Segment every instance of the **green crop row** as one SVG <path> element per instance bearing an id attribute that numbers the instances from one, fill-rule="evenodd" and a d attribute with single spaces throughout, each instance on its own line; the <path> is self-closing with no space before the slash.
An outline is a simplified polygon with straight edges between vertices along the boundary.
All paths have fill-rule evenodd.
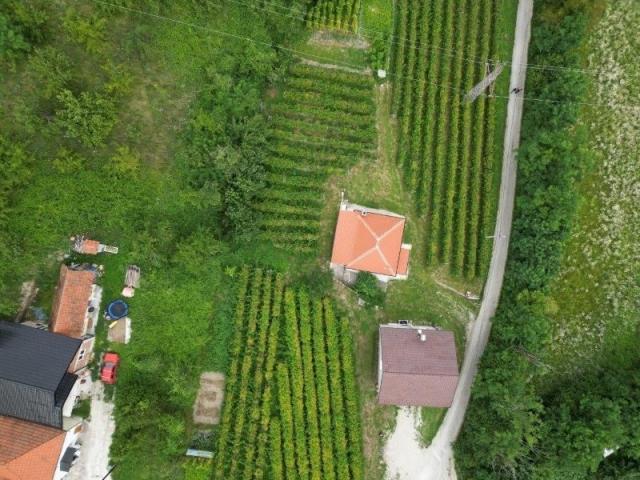
<path id="1" fill-rule="evenodd" d="M 414 192 L 417 200 L 417 211 L 426 213 L 426 218 L 430 219 L 433 213 L 435 201 L 434 196 L 435 184 L 434 180 L 436 148 L 435 144 L 436 128 L 441 120 L 437 118 L 437 101 L 438 95 L 446 95 L 450 93 L 447 86 L 441 87 L 441 64 L 449 58 L 442 54 L 443 8 L 443 1 L 436 1 L 432 12 L 431 25 L 431 45 L 420 53 L 428 55 L 429 59 L 427 66 L 427 77 L 428 83 L 424 86 L 426 90 L 424 98 L 424 113 L 421 119 L 425 123 L 420 148 L 421 156 L 413 159 L 421 164 L 416 169 L 416 188 Z M 432 222 L 427 221 L 426 235 L 427 243 L 433 227 Z M 430 252 L 429 248 L 426 248 L 427 258 Z"/>
<path id="2" fill-rule="evenodd" d="M 490 58 L 497 4 L 492 0 L 449 2 L 442 0 L 418 0 L 414 3 L 398 0 L 392 66 L 394 77 L 392 109 L 397 115 L 397 163 L 402 170 L 405 185 L 413 194 L 418 212 L 424 215 L 426 222 L 425 249 L 427 263 L 447 263 L 452 272 L 473 278 L 482 273 L 490 251 L 484 238 L 490 229 L 495 209 L 494 154 L 493 144 L 495 135 L 493 100 L 481 96 L 472 104 L 463 103 L 463 97 L 485 74 L 485 62 Z"/>
<path id="3" fill-rule="evenodd" d="M 371 104 L 371 89 L 354 88 L 353 85 L 334 81 L 319 80 L 315 78 L 297 77 L 290 77 L 285 84 L 285 88 L 287 88 L 303 92 L 316 92 L 329 98 L 339 98 Z M 366 77 L 362 77 L 366 85 L 371 85 Z"/>
<path id="4" fill-rule="evenodd" d="M 296 445 L 294 431 L 294 425 L 293 410 L 291 400 L 291 391 L 288 368 L 283 364 L 278 364 L 277 369 L 278 401 L 280 419 L 281 419 L 283 443 L 284 461 L 287 472 L 295 478 L 298 477 L 293 473 L 297 471 L 296 464 Z"/>
<path id="5" fill-rule="evenodd" d="M 326 28 L 350 32 L 355 32 L 357 27 L 357 21 L 360 4 L 360 0 L 318 0 L 316 4 L 308 11 L 306 21 L 308 27 L 317 29 L 322 28 Z"/>
<path id="6" fill-rule="evenodd" d="M 265 376 L 265 365 L 267 360 L 268 334 L 270 329 L 271 313 L 272 275 L 267 275 L 263 283 L 262 288 L 263 295 L 261 308 L 259 317 L 257 342 L 253 345 L 247 341 L 247 347 L 244 352 L 245 357 L 252 356 L 255 358 L 252 385 L 250 393 L 253 396 L 250 402 L 248 432 L 243 436 L 242 440 L 245 444 L 252 445 L 256 444 L 259 430 L 260 410 L 263 383 Z M 247 448 L 244 460 L 244 467 L 242 475 L 242 480 L 251 480 L 254 474 L 253 461 L 256 449 L 252 448 Z"/>
<path id="7" fill-rule="evenodd" d="M 244 322 L 245 306 L 245 298 L 248 291 L 250 271 L 246 267 L 242 269 L 239 278 L 238 299 L 234 316 L 234 325 L 235 333 L 230 351 L 232 361 L 229 370 L 228 380 L 226 384 L 226 401 L 222 412 L 221 421 L 221 427 L 218 433 L 216 445 L 216 452 L 213 478 L 217 480 L 225 478 L 226 457 L 227 451 L 227 445 L 233 424 L 232 420 L 234 412 L 235 403 L 236 389 L 240 367 L 241 351 L 243 347 L 243 331 L 242 327 Z"/>
<path id="8" fill-rule="evenodd" d="M 413 91 L 412 87 L 415 74 L 416 55 L 417 51 L 415 47 L 417 38 L 418 28 L 418 9 L 410 8 L 408 13 L 410 17 L 409 26 L 408 47 L 406 57 L 407 57 L 402 74 L 399 78 L 403 85 L 402 92 L 402 101 L 399 106 L 398 117 L 399 121 L 398 138 L 398 157 L 397 162 L 404 172 L 406 164 L 410 161 L 410 155 L 408 149 L 410 142 L 411 116 L 411 111 L 413 104 Z"/>
<path id="9" fill-rule="evenodd" d="M 313 139 L 330 139 L 334 142 L 337 138 L 341 141 L 358 143 L 363 148 L 371 147 L 375 136 L 375 131 L 370 128 L 365 130 L 358 128 L 352 128 L 348 129 L 325 122 L 318 122 L 302 121 L 281 116 L 275 119 L 272 123 L 273 128 L 276 129 L 305 135 Z"/>
<path id="10" fill-rule="evenodd" d="M 371 103 L 367 102 L 337 98 L 327 98 L 318 92 L 289 90 L 285 90 L 282 94 L 281 99 L 294 103 L 319 107 L 326 110 L 341 111 L 348 113 L 363 114 L 371 114 L 373 110 Z"/>
<path id="11" fill-rule="evenodd" d="M 314 79 L 323 82 L 334 82 L 350 86 L 357 89 L 370 91 L 373 84 L 370 76 L 353 73 L 335 69 L 322 69 L 301 63 L 299 63 L 291 67 L 289 73 L 294 77 Z"/>
<path id="12" fill-rule="evenodd" d="M 279 102 L 271 105 L 270 109 L 270 113 L 275 116 L 282 116 L 291 119 L 296 119 L 312 123 L 328 123 L 337 126 L 348 128 L 356 128 L 360 130 L 369 130 L 375 133 L 375 127 L 372 116 L 368 114 L 350 114 L 333 110 L 327 110 L 314 106 L 302 105 L 298 104 L 294 105 L 284 102 Z"/>
<path id="13" fill-rule="evenodd" d="M 323 306 L 320 300 L 314 300 L 312 332 L 312 345 L 315 363 L 315 380 L 317 389 L 318 403 L 318 409 L 322 454 L 323 471 L 325 480 L 335 480 L 335 469 L 333 451 L 334 446 L 333 431 L 331 421 L 331 397 L 328 380 L 329 377 L 325 350 L 323 312 Z"/>
<path id="14" fill-rule="evenodd" d="M 314 164 L 341 167 L 345 168 L 351 166 L 354 162 L 354 157 L 351 155 L 332 150 L 328 144 L 325 149 L 315 149 L 299 144 L 280 143 L 270 147 L 269 150 L 273 157 L 279 157 L 290 161 L 294 161 L 303 164 Z"/>
<path id="15" fill-rule="evenodd" d="M 279 418 L 274 418 L 271 422 L 269 433 L 271 452 L 270 458 L 271 464 L 271 475 L 274 480 L 285 479 L 283 462 L 282 441 L 282 435 Z M 263 474 L 259 474 L 260 478 L 262 478 Z"/>
<path id="16" fill-rule="evenodd" d="M 307 416 L 307 423 L 309 443 L 309 456 L 311 467 L 311 480 L 322 480 L 322 460 L 319 425 L 318 419 L 317 394 L 314 379 L 314 357 L 312 347 L 311 318 L 310 311 L 310 301 L 308 295 L 305 291 L 300 291 L 298 297 L 300 328 L 300 337 L 302 353 L 302 363 L 305 381 L 304 400 Z"/>
<path id="17" fill-rule="evenodd" d="M 438 127 L 435 141 L 436 145 L 434 159 L 435 163 L 434 176 L 434 193 L 432 199 L 437 199 L 438 205 L 432 209 L 432 215 L 429 220 L 431 224 L 429 255 L 434 261 L 444 261 L 443 252 L 443 237 L 446 202 L 442 197 L 446 197 L 446 185 L 452 178 L 446 179 L 447 163 L 452 160 L 446 156 L 451 133 L 449 126 L 449 115 L 452 104 L 452 98 L 457 94 L 449 89 L 445 92 L 441 92 L 438 110 Z M 455 8 L 455 2 L 448 2 L 448 6 L 445 16 L 446 20 L 443 35 L 442 48 L 448 50 L 453 48 Z M 440 81 L 449 86 L 452 64 L 450 56 L 442 62 Z M 456 188 L 452 184 L 451 188 Z"/>
<path id="18" fill-rule="evenodd" d="M 355 367 L 353 351 L 353 343 L 350 326 L 347 318 L 340 321 L 339 335 L 340 337 L 342 371 L 345 403 L 347 416 L 347 427 L 350 457 L 350 467 L 353 480 L 361 480 L 364 478 L 363 467 L 364 463 L 360 406 L 358 387 L 355 374 Z"/>
<path id="19" fill-rule="evenodd" d="M 411 190 L 415 190 L 420 173 L 419 171 L 423 163 L 416 160 L 422 158 L 422 140 L 424 121 L 423 117 L 427 78 L 432 81 L 431 76 L 427 77 L 427 73 L 426 62 L 429 55 L 419 54 L 417 61 L 417 75 L 412 90 L 413 94 L 411 122 L 413 126 L 411 130 L 411 136 L 407 146 L 408 150 L 408 158 L 405 162 L 404 174 L 406 183 Z M 422 2 L 419 13 L 419 23 L 420 25 L 418 43 L 421 47 L 429 44 L 430 25 L 432 18 L 430 8 L 431 2 Z M 414 44 L 411 48 L 418 48 Z"/>
<path id="20" fill-rule="evenodd" d="M 234 433 L 231 445 L 234 452 L 240 451 L 244 441 L 245 432 L 244 429 L 247 418 L 245 413 L 250 402 L 250 396 L 253 392 L 249 387 L 251 383 L 251 372 L 254 365 L 253 356 L 244 354 L 248 351 L 253 351 L 258 324 L 258 320 L 262 286 L 263 272 L 260 268 L 254 271 L 253 288 L 251 289 L 250 302 L 246 327 L 246 340 L 243 351 L 243 359 L 239 375 L 240 381 L 235 402 L 237 406 L 237 411 L 241 413 L 236 415 L 234 425 Z M 240 455 L 235 454 L 231 458 L 230 470 L 229 474 L 230 478 L 239 478 L 237 471 L 240 460 Z"/>
<path id="21" fill-rule="evenodd" d="M 306 437 L 306 433 L 304 387 L 304 380 L 301 349 L 295 298 L 295 293 L 292 289 L 285 292 L 285 335 L 289 360 L 288 364 L 290 373 L 293 409 L 294 426 L 298 465 L 298 474 L 301 479 L 309 479 L 309 458 Z"/>
<path id="22" fill-rule="evenodd" d="M 457 94 L 452 99 L 450 110 L 449 125 L 452 137 L 447 150 L 448 164 L 443 221 L 444 225 L 443 231 L 442 252 L 443 258 L 450 263 L 451 267 L 454 272 L 455 265 L 452 258 L 454 223 L 455 199 L 457 187 L 464 188 L 463 184 L 459 182 L 459 175 L 462 165 L 460 160 L 461 152 L 460 145 L 464 137 L 462 125 L 460 121 L 464 103 Z M 460 21 L 455 43 L 455 51 L 464 51 L 465 45 L 471 43 L 471 39 L 467 36 L 468 30 L 467 17 L 465 13 L 464 2 L 459 2 L 456 13 Z M 459 55 L 454 58 L 452 84 L 457 85 L 462 85 L 462 72 L 465 61 L 463 55 Z M 466 72 L 473 70 L 475 63 L 469 61 Z M 469 50 L 469 58 L 476 54 Z"/>
<path id="23" fill-rule="evenodd" d="M 344 408 L 343 391 L 341 379 L 341 371 L 339 341 L 335 317 L 332 306 L 329 300 L 325 300 L 324 305 L 326 336 L 327 359 L 329 374 L 329 381 L 331 396 L 332 415 L 334 434 L 334 440 L 337 453 L 336 464 L 338 480 L 347 480 L 350 478 L 349 471 L 349 462 L 347 454 L 348 446 Z"/>
<path id="24" fill-rule="evenodd" d="M 260 432 L 256 457 L 255 480 L 262 480 L 264 473 L 264 465 L 267 448 L 268 434 L 270 429 L 273 389 L 273 383 L 278 347 L 278 340 L 280 329 L 281 306 L 284 290 L 284 282 L 281 274 L 277 274 L 275 278 L 275 282 L 273 299 L 271 311 L 271 322 L 268 335 L 268 344 L 264 372 L 264 380 L 265 388 L 261 398 L 260 415 Z M 272 454 L 282 456 L 282 453 L 274 452 Z M 278 423 L 278 436 L 280 436 L 280 426 Z M 280 457 L 277 461 L 282 462 Z"/>
<path id="25" fill-rule="evenodd" d="M 465 102 L 463 106 L 461 131 L 462 137 L 459 142 L 461 151 L 459 159 L 460 169 L 459 181 L 456 196 L 456 202 L 454 206 L 454 228 L 455 235 L 452 235 L 452 249 L 451 268 L 454 273 L 458 274 L 462 273 L 466 259 L 469 254 L 467 240 L 468 227 L 469 195 L 470 182 L 473 181 L 471 172 L 473 159 L 472 151 L 473 139 L 472 125 L 475 117 L 474 105 Z M 469 56 L 478 56 L 478 44 L 477 39 L 481 23 L 480 10 L 480 3 L 473 3 L 470 11 L 467 47 L 465 54 Z M 472 62 L 467 68 L 462 87 L 467 90 L 473 87 L 477 69 L 477 65 Z"/>

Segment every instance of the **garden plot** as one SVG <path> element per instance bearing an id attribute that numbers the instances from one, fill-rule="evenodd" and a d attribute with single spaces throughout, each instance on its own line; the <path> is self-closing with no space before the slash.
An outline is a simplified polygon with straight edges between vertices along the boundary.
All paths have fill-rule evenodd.
<path id="1" fill-rule="evenodd" d="M 271 119 L 269 153 L 266 162 L 268 184 L 257 206 L 262 215 L 263 235 L 277 247 L 303 253 L 316 253 L 319 235 L 321 210 L 325 202 L 323 195 L 327 181 L 332 174 L 342 173 L 360 160 L 371 159 L 375 154 L 376 137 L 375 122 L 375 106 L 373 100 L 373 81 L 371 77 L 340 71 L 299 64 L 293 67 L 282 91 L 270 107 Z"/>
<path id="2" fill-rule="evenodd" d="M 217 372 L 204 372 L 200 378 L 200 384 L 194 407 L 193 418 L 195 424 L 204 425 L 215 425 L 219 423 L 224 394 L 225 379 L 224 374 Z"/>
<path id="3" fill-rule="evenodd" d="M 472 103 L 464 102 L 464 95 L 487 74 L 487 61 L 496 56 L 496 19 L 498 2 L 493 0 L 471 1 L 420 0 L 416 2 L 398 0 L 397 9 L 392 75 L 394 94 L 392 109 L 398 120 L 398 139 L 397 162 L 402 170 L 406 187 L 412 192 L 418 212 L 424 216 L 426 231 L 426 261 L 430 264 L 447 263 L 451 272 L 473 278 L 482 275 L 488 265 L 491 249 L 490 233 L 493 227 L 496 205 L 496 191 L 499 168 L 499 141 L 496 134 L 496 109 L 498 100 L 482 96 Z"/>
<path id="4" fill-rule="evenodd" d="M 239 279 L 238 301 L 235 314 L 235 332 L 231 347 L 231 362 L 221 423 L 216 435 L 213 479 L 241 479 L 284 478 L 284 471 L 296 478 L 316 480 L 363 480 L 363 454 L 358 387 L 356 383 L 351 332 L 348 320 L 335 317 L 332 302 L 328 299 L 312 299 L 306 291 L 285 288 L 282 275 L 259 270 L 244 269 Z"/>

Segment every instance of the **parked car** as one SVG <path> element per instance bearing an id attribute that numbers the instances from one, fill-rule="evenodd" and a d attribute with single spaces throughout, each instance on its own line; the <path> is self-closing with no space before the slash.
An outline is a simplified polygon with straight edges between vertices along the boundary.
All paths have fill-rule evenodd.
<path id="1" fill-rule="evenodd" d="M 107 384 L 115 384 L 117 379 L 117 375 L 118 369 L 120 362 L 120 355 L 114 352 L 108 352 L 104 355 L 100 373 L 100 377 L 103 382 Z"/>

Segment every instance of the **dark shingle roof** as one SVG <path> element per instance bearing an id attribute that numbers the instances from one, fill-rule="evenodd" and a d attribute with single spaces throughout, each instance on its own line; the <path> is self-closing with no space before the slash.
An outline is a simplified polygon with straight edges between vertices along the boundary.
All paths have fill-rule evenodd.
<path id="1" fill-rule="evenodd" d="M 81 343 L 80 340 L 22 325 L 8 322 L 0 321 L 0 378 L 13 382 L 28 385 L 52 392 L 56 391 L 64 377 L 67 369 L 74 357 Z"/>

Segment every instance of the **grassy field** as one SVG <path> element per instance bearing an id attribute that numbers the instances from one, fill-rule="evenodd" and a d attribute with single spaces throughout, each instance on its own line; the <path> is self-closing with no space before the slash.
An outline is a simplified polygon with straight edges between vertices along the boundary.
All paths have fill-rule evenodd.
<path id="1" fill-rule="evenodd" d="M 413 196 L 418 212 L 426 226 L 424 259 L 429 264 L 445 263 L 452 273 L 470 278 L 482 277 L 488 265 L 492 243 L 487 238 L 493 228 L 501 159 L 501 132 L 504 121 L 504 102 L 494 98 L 481 97 L 473 103 L 464 102 L 464 94 L 486 75 L 486 62 L 509 58 L 512 22 L 515 17 L 513 2 L 497 0 L 449 2 L 441 0 L 425 0 L 414 4 L 403 0 L 398 3 L 392 61 L 394 88 L 392 112 L 398 117 L 398 138 L 397 163 L 402 170 L 405 184 Z M 508 74 L 507 68 L 496 85 L 496 92 L 502 95 L 506 93 Z"/>
<path id="2" fill-rule="evenodd" d="M 373 158 L 375 143 L 373 85 L 371 77 L 299 64 L 291 68 L 289 77 L 280 91 L 274 91 L 275 98 L 270 102 L 269 111 L 271 115 L 269 153 L 266 163 L 268 184 L 257 207 L 262 214 L 263 236 L 277 247 L 303 253 L 317 253 L 320 214 L 325 201 L 324 192 L 329 176 L 342 172 L 360 160 Z"/>
<path id="3" fill-rule="evenodd" d="M 640 168 L 637 151 L 640 134 L 640 116 L 637 110 L 621 108 L 607 109 L 585 107 L 582 122 L 589 129 L 591 141 L 588 146 L 595 155 L 596 164 L 593 173 L 586 178 L 580 189 L 583 198 L 563 260 L 561 272 L 553 284 L 549 298 L 549 313 L 553 320 L 553 337 L 548 362 L 557 376 L 569 375 L 586 363 L 623 362 L 636 347 L 639 321 L 637 300 L 640 296 L 638 240 L 640 231 L 639 196 L 637 188 Z M 589 46 L 589 68 L 601 72 L 595 79 L 594 103 L 636 105 L 640 103 L 640 71 L 634 56 L 640 47 L 639 39 L 631 33 L 640 18 L 640 6 L 634 1 L 609 2 L 607 12 L 593 33 Z"/>

